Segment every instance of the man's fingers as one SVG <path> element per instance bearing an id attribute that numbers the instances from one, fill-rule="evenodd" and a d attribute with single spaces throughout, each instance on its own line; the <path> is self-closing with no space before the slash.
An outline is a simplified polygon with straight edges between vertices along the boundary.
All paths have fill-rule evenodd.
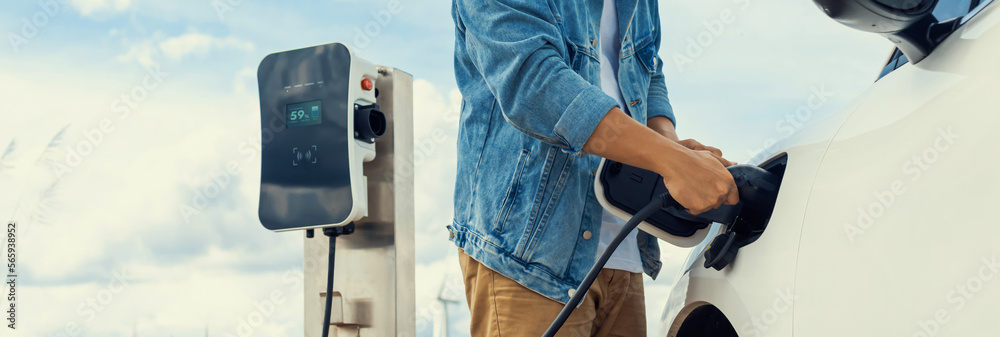
<path id="1" fill-rule="evenodd" d="M 714 147 L 705 145 L 693 139 L 685 139 L 678 141 L 678 143 L 692 150 L 701 151 L 707 151 L 713 154 L 713 155 L 721 157 L 723 153 L 719 149 Z"/>
<path id="2" fill-rule="evenodd" d="M 715 205 L 707 204 L 710 202 L 707 200 L 703 200 L 706 201 L 703 205 L 696 205 L 696 207 L 685 207 L 685 210 L 689 213 L 693 215 L 697 215 L 711 210 L 717 208 L 721 203 L 722 199 L 717 200 Z"/>
<path id="3" fill-rule="evenodd" d="M 726 167 L 731 166 L 737 164 L 735 163 L 730 161 L 720 156 L 714 155 L 713 153 L 713 155 L 722 165 Z"/>
<path id="4" fill-rule="evenodd" d="M 704 150 L 711 152 L 714 155 L 720 157 L 722 157 L 722 151 L 717 148 L 710 146 L 703 146 Z"/>
<path id="5" fill-rule="evenodd" d="M 722 206 L 723 204 L 728 205 L 734 205 L 739 202 L 739 198 L 738 191 L 734 183 L 726 194 L 720 195 L 719 194 L 719 198 L 715 200 L 714 204 L 701 208 L 686 208 L 685 210 L 689 213 L 693 215 L 697 215 L 708 211 L 716 209 Z"/>
<path id="6" fill-rule="evenodd" d="M 686 209 L 685 211 L 693 215 L 697 215 L 702 213 L 708 210 L 698 210 Z"/>
<path id="7" fill-rule="evenodd" d="M 686 139 L 678 141 L 678 143 L 692 150 L 702 150 L 706 147 L 705 146 L 699 142 L 693 139 Z"/>

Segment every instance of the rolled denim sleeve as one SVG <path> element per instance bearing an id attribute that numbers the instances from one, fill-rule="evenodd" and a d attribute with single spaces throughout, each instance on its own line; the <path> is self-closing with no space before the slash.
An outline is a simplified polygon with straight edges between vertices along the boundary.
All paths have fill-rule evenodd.
<path id="1" fill-rule="evenodd" d="M 563 147 L 566 152 L 578 154 L 607 112 L 617 105 L 615 100 L 603 92 L 601 88 L 586 81 L 566 63 L 567 47 L 555 18 L 546 1 L 530 0 L 455 0 L 456 25 L 460 31 L 464 31 L 466 47 L 470 52 L 469 56 L 496 100 L 506 121 L 514 127 L 532 137 Z"/>
<path id="2" fill-rule="evenodd" d="M 661 28 L 658 14 L 654 14 L 654 34 L 653 41 L 655 48 L 655 71 L 651 78 L 649 86 L 647 99 L 648 103 L 647 108 L 647 119 L 657 116 L 663 116 L 669 118 L 676 128 L 677 123 L 668 96 L 668 92 L 665 83 L 665 77 L 663 71 L 663 63 L 658 54 L 660 49 L 661 35 Z M 658 13 L 657 2 L 652 3 L 656 10 L 652 13 Z"/>

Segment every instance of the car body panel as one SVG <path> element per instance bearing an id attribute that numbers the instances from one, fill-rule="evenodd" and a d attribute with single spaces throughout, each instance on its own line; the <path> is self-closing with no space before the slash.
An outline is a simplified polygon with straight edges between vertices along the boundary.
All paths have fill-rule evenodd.
<path id="1" fill-rule="evenodd" d="M 887 75 L 845 108 L 829 115 L 755 157 L 753 163 L 785 152 L 788 163 L 774 212 L 766 231 L 757 241 L 741 249 L 735 262 L 721 271 L 702 268 L 701 248 L 693 250 L 684 306 L 677 316 L 664 317 L 664 334 L 672 337 L 690 309 L 711 303 L 724 313 L 740 336 L 935 335 L 961 335 L 995 331 L 1000 322 L 988 318 L 1000 308 L 1000 280 L 992 287 L 983 268 L 1000 249 L 994 242 L 1000 233 L 989 211 L 1000 206 L 1000 197 L 989 192 L 1000 189 L 1000 181 L 988 172 L 998 160 L 992 155 L 1000 120 L 1000 94 L 994 94 L 1000 74 L 1000 62 L 995 62 L 1000 50 L 1000 13 L 991 5 L 957 31 L 919 64 L 908 64 Z M 884 208 L 872 223 L 858 223 L 860 214 L 875 202 Z M 960 294 L 958 287 L 983 283 L 972 299 Z M 934 157 L 935 150 L 938 156 L 932 165 L 919 166 L 913 155 Z M 888 201 L 893 188 L 905 190 Z M 859 236 L 851 225 L 862 231 Z"/>
<path id="2" fill-rule="evenodd" d="M 1000 43 L 1000 29 L 991 28 L 976 39 L 961 38 L 966 30 L 980 26 L 965 26 L 921 63 L 902 67 L 873 85 L 867 102 L 845 122 L 828 149 L 815 180 L 804 222 L 796 281 L 795 334 L 807 336 L 882 335 L 974 335 L 997 330 L 1000 323 L 988 317 L 997 313 L 1000 291 L 989 283 L 995 273 L 990 266 L 1000 248 L 995 242 L 1000 235 L 1000 227 L 993 226 L 990 212 L 1000 204 L 1000 182 L 990 171 L 994 168 L 997 128 L 1000 124 L 1000 96 L 990 93 L 1000 78 L 1000 62 L 995 62 Z M 960 285 L 980 290 L 967 296 L 960 293 Z M 997 17 L 994 6 L 983 14 Z"/>

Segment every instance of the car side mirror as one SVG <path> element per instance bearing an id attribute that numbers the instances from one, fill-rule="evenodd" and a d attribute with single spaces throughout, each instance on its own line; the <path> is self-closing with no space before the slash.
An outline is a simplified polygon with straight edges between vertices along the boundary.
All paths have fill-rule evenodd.
<path id="1" fill-rule="evenodd" d="M 938 22 L 931 13 L 937 4 L 938 0 L 812 0 L 829 17 L 851 28 L 884 36 L 896 45 L 907 57 L 911 62 L 916 63 L 925 57 L 946 37 L 957 27 L 957 20 L 951 20 L 944 22 Z"/>

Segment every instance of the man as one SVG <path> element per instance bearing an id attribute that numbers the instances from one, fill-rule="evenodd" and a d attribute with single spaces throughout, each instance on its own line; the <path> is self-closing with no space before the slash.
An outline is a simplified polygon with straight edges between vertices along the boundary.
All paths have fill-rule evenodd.
<path id="1" fill-rule="evenodd" d="M 595 260 L 622 225 L 621 221 L 605 214 L 593 193 L 594 172 L 602 157 L 658 172 L 676 200 L 694 214 L 739 201 L 735 185 L 724 166 L 731 165 L 716 148 L 704 146 L 693 140 L 678 141 L 659 57 L 660 29 L 656 0 L 454 0 L 452 10 L 456 28 L 455 61 L 456 80 L 463 96 L 458 145 L 458 167 L 450 239 L 459 247 L 468 303 L 472 314 L 472 336 L 540 336 L 574 292 Z M 621 245 L 560 332 L 564 336 L 646 336 L 641 270 L 655 278 L 660 268 L 658 245 L 652 236 L 636 231 Z"/>

